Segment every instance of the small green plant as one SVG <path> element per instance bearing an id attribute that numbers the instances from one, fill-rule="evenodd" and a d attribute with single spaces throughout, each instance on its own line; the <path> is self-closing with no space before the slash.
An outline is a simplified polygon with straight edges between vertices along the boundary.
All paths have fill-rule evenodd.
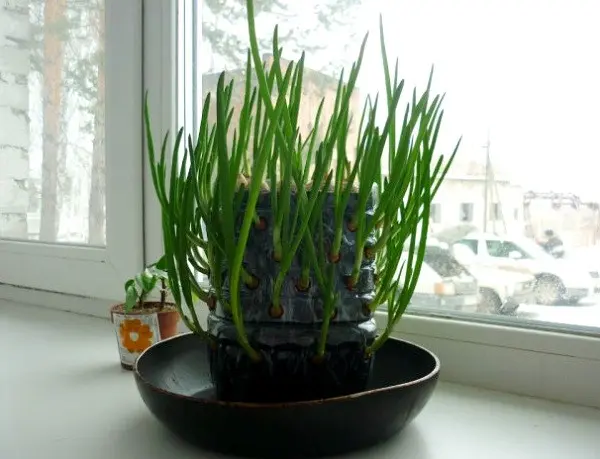
<path id="1" fill-rule="evenodd" d="M 159 284 L 160 291 L 159 310 L 164 308 L 168 291 L 168 274 L 164 269 L 165 259 L 163 256 L 158 262 L 151 264 L 133 278 L 126 281 L 125 286 L 125 297 L 124 310 L 127 314 L 135 309 L 142 309 L 149 295 L 156 289 Z"/>
<path id="2" fill-rule="evenodd" d="M 231 315 L 240 345 L 255 362 L 261 359 L 260 353 L 252 345 L 246 331 L 241 291 L 249 299 L 261 281 L 255 274 L 258 267 L 248 262 L 247 251 L 261 243 L 267 253 L 271 248 L 277 267 L 269 294 L 254 299 L 269 308 L 272 319 L 283 316 L 282 291 L 284 284 L 289 286 L 292 266 L 300 266 L 300 278 L 293 280 L 299 293 L 316 283 L 324 309 L 317 358 L 324 355 L 330 324 L 338 307 L 342 307 L 342 289 L 354 290 L 360 283 L 362 274 L 375 262 L 377 280 L 365 308 L 370 315 L 381 305 L 387 305 L 387 327 L 366 350 L 369 355 L 379 349 L 405 311 L 414 292 L 424 258 L 431 203 L 460 145 L 460 140 L 449 157 L 433 156 L 443 116 L 443 96 L 431 94 L 432 72 L 423 94 L 413 91 L 401 117 L 396 114 L 405 83 L 398 78 L 398 60 L 391 75 L 386 51 L 383 26 L 380 21 L 380 44 L 385 83 L 384 102 L 378 96 L 365 102 L 360 118 L 359 135 L 355 145 L 349 145 L 348 135 L 352 114 L 350 106 L 368 37 L 363 40 L 357 61 L 353 64 L 346 80 L 341 74 L 329 119 L 321 117 L 325 100 L 321 101 L 309 134 L 304 139 L 300 133 L 299 113 L 303 98 L 304 53 L 297 62 L 282 64 L 277 29 L 273 33 L 273 59 L 270 67 L 262 62 L 255 28 L 253 0 L 246 0 L 250 42 L 245 75 L 245 91 L 237 125 L 233 126 L 232 83 L 226 84 L 224 72 L 219 78 L 215 99 L 209 93 L 204 102 L 197 139 L 183 139 L 183 128 L 176 135 L 169 164 L 167 160 L 168 133 L 164 138 L 159 153 L 155 149 L 147 102 L 144 116 L 153 183 L 162 211 L 165 266 L 181 317 L 192 331 L 210 340 L 214 338 L 199 324 L 195 303 L 198 298 L 209 305 L 218 303 Z M 270 203 L 268 223 L 256 205 L 266 194 Z M 199 272 L 210 277 L 210 291 L 201 286 L 195 275 Z M 352 233 L 352 254 L 343 259 L 341 248 L 347 246 L 348 232 Z M 385 105 L 386 121 L 381 127 L 377 121 L 381 105 Z M 216 121 L 211 123 L 209 115 L 212 102 L 216 107 Z M 347 263 L 341 283 L 339 263 Z M 389 167 L 385 173 L 381 167 L 385 159 Z M 184 304 L 189 308 L 190 317 L 181 309 Z M 333 214 L 324 214 L 333 205 Z"/>

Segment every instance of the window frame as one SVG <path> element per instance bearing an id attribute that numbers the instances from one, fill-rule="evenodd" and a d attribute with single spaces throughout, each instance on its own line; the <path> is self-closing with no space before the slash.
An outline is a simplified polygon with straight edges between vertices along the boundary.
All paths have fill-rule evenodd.
<path id="1" fill-rule="evenodd" d="M 145 0 L 144 5 L 144 91 L 148 90 L 149 107 L 155 144 L 169 131 L 171 141 L 180 127 L 184 125 L 184 138 L 189 134 L 196 136 L 199 123 L 198 107 L 202 107 L 201 75 L 197 74 L 195 56 L 190 42 L 198 34 L 187 14 L 192 14 L 201 22 L 201 5 L 195 0 L 176 0 L 169 2 L 162 0 Z M 144 135 L 144 214 L 145 235 L 144 240 L 146 264 L 161 257 L 163 248 L 161 213 L 160 205 L 156 197 L 146 150 L 146 140 Z M 180 100 L 192 101 L 184 107 L 177 106 Z M 167 165 L 170 164 L 171 152 L 166 148 Z M 206 282 L 205 275 L 198 274 L 198 281 Z M 193 62 L 190 67 L 186 67 L 186 58 Z M 179 51 L 184 51 L 185 59 L 180 58 Z"/>
<path id="2" fill-rule="evenodd" d="M 571 327 L 562 327 L 557 323 L 555 331 L 527 328 L 536 325 L 531 321 L 502 325 L 497 323 L 468 321 L 456 316 L 429 315 L 406 313 L 391 333 L 392 337 L 415 342 L 429 349 L 441 359 L 441 380 L 478 387 L 579 405 L 600 408 L 600 395 L 596 384 L 600 377 L 600 342 L 597 329 L 579 330 L 579 334 Z M 377 311 L 375 317 L 379 329 L 384 330 L 387 320 L 385 312 Z"/>
<path id="3" fill-rule="evenodd" d="M 14 286 L 112 300 L 122 297 L 124 280 L 134 274 L 143 263 L 143 210 L 141 205 L 143 176 L 140 165 L 142 161 L 142 146 L 140 109 L 142 102 L 140 87 L 142 80 L 142 1 L 105 0 L 105 19 L 106 23 L 105 54 L 106 113 L 105 128 L 106 195 L 106 247 L 80 246 L 30 241 L 0 239 L 0 297 L 8 286 Z"/>
<path id="4" fill-rule="evenodd" d="M 441 376 L 443 380 L 530 396 L 546 398 L 600 408 L 600 395 L 597 389 L 597 382 L 600 378 L 600 341 L 597 330 L 575 329 L 557 324 L 553 330 L 535 329 L 536 323 L 525 320 L 502 324 L 487 322 L 473 322 L 456 315 L 427 315 L 408 312 L 393 330 L 392 336 L 419 343 L 437 354 L 441 361 Z M 162 0 L 143 0 L 144 49 L 144 89 L 149 90 L 153 127 L 157 133 L 176 127 L 178 118 L 176 106 L 177 80 L 173 70 L 177 61 L 176 3 Z M 91 298 L 5 286 L 0 295 L 15 301 L 91 315 L 108 319 L 108 311 L 106 302 Z M 160 255 L 162 244 L 160 225 L 160 209 L 155 196 L 145 156 L 139 163 L 139 175 L 143 174 L 144 220 L 143 234 L 147 259 Z M 384 329 L 387 320 L 385 312 L 377 311 L 375 317 L 379 328 Z M 198 310 L 201 321 L 205 322 L 208 311 L 206 307 Z M 136 106 L 134 118 L 127 121 L 137 123 L 142 111 Z M 142 0 L 121 3 L 141 5 Z M 141 240 L 141 229 L 135 240 Z"/>
<path id="5" fill-rule="evenodd" d="M 594 380 L 600 379 L 600 340 L 589 335 L 593 332 L 587 329 L 587 336 L 568 329 L 544 330 L 529 327 L 535 326 L 534 322 L 503 324 L 488 322 L 474 322 L 458 316 L 445 316 L 435 313 L 428 315 L 414 311 L 406 314 L 392 331 L 392 337 L 415 341 L 436 353 L 442 361 L 442 379 L 455 382 L 532 396 L 543 397 L 568 402 L 600 407 L 600 400 Z M 152 65 L 146 62 L 146 73 L 152 68 L 163 68 L 166 63 L 178 62 L 178 68 L 183 69 L 185 65 L 177 61 L 177 32 L 172 29 L 179 15 L 172 9 L 166 12 L 164 4 L 162 10 L 146 11 L 156 21 L 154 14 L 160 14 L 161 21 L 151 23 L 154 30 L 160 30 L 163 35 L 162 44 L 166 43 L 166 36 L 170 36 L 172 41 L 171 49 L 153 53 L 152 60 L 162 53 L 162 63 L 156 62 Z M 172 94 L 172 98 L 163 97 L 163 106 L 169 106 L 177 94 L 182 95 L 182 88 L 177 88 L 177 77 L 171 74 L 168 78 L 163 76 L 163 94 Z M 164 115 L 163 129 L 178 127 L 190 115 L 170 105 L 171 117 Z M 146 190 L 150 190 L 151 195 L 144 205 L 159 217 L 159 211 L 153 210 L 157 205 L 149 174 L 146 178 Z M 376 311 L 375 318 L 379 329 L 384 331 L 387 320 L 385 311 Z M 201 308 L 198 312 L 201 322 L 205 323 L 208 313 L 208 308 Z M 147 0 L 146 6 L 152 6 L 155 10 L 163 0 Z M 157 237 L 146 241 L 156 247 L 160 244 Z M 475 213 L 475 204 L 471 203 L 471 220 Z M 179 6 L 195 0 L 178 0 Z M 568 371 L 573 377 L 567 379 L 563 377 Z M 196 106 L 201 106 L 202 100 L 194 100 Z M 171 25 L 164 22 L 171 16 Z M 197 97 L 201 97 L 201 90 L 199 86 Z M 200 75 L 196 84 L 202 84 Z M 151 37 L 147 37 L 146 44 L 150 43 Z M 163 108 L 163 114 L 169 112 Z"/>
<path id="6" fill-rule="evenodd" d="M 178 87 L 177 83 L 179 64 L 177 53 L 178 45 L 177 25 L 180 0 L 173 1 L 155 0 L 143 0 L 143 19 L 144 27 L 143 66 L 144 70 L 143 91 L 148 91 L 148 105 L 155 143 L 160 144 L 156 138 L 162 138 L 169 130 L 171 140 L 178 127 Z M 147 151 L 145 130 L 143 127 L 143 176 L 144 242 L 145 264 L 159 259 L 163 252 L 162 225 L 160 204 L 155 193 Z M 167 164 L 171 163 L 167 157 Z M 170 157 L 168 149 L 166 153 Z"/>

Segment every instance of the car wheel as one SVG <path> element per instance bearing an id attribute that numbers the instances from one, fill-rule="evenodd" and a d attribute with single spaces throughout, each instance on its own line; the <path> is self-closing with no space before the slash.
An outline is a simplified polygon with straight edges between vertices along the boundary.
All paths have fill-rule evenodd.
<path id="1" fill-rule="evenodd" d="M 502 302 L 500 298 L 493 290 L 485 288 L 481 288 L 480 291 L 480 298 L 477 310 L 477 312 L 483 313 L 498 314 L 502 312 Z"/>
<path id="2" fill-rule="evenodd" d="M 544 305 L 554 305 L 563 297 L 564 287 L 560 279 L 559 279 L 554 276 L 539 276 L 536 282 L 535 292 L 537 303 Z"/>

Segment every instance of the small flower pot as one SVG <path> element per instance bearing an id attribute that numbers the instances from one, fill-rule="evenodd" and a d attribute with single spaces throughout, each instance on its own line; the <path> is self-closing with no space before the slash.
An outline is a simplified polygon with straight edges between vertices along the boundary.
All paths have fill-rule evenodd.
<path id="1" fill-rule="evenodd" d="M 145 302 L 143 308 L 134 310 L 130 312 L 125 312 L 123 303 L 111 306 L 111 321 L 114 325 L 122 369 L 132 370 L 138 356 L 150 346 L 162 340 L 172 337 L 177 334 L 180 317 L 175 305 L 167 302 L 161 310 L 159 302 Z"/>

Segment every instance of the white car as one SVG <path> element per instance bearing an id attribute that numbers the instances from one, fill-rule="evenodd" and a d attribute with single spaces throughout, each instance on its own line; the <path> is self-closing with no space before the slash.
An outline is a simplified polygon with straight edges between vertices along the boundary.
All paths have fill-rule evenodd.
<path id="1" fill-rule="evenodd" d="M 479 297 L 478 284 L 476 278 L 457 261 L 447 249 L 434 245 L 428 245 L 425 254 L 423 265 L 409 307 L 416 306 L 420 308 L 433 309 L 437 310 L 441 309 L 465 312 L 477 312 Z"/>
<path id="2" fill-rule="evenodd" d="M 593 246 L 591 247 L 572 248 L 568 247 L 567 248 L 564 255 L 562 258 L 569 261 L 569 262 L 576 263 L 585 268 L 590 274 L 594 283 L 594 294 L 600 294 L 600 246 Z"/>
<path id="3" fill-rule="evenodd" d="M 501 237 L 497 235 L 473 232 L 463 237 L 459 242 L 471 248 L 481 264 L 498 267 L 535 276 L 535 298 L 538 304 L 552 305 L 561 302 L 575 303 L 594 294 L 595 280 L 585 266 L 565 259 L 556 259 L 543 250 L 539 245 L 530 239 L 515 237 Z"/>
<path id="4" fill-rule="evenodd" d="M 506 314 L 513 314 L 520 305 L 535 302 L 534 290 L 535 284 L 535 277 L 530 274 L 512 271 L 498 267 L 481 264 L 478 260 L 476 255 L 469 246 L 461 243 L 451 245 L 451 251 L 458 261 L 465 266 L 478 282 L 480 295 L 479 312 Z"/>

